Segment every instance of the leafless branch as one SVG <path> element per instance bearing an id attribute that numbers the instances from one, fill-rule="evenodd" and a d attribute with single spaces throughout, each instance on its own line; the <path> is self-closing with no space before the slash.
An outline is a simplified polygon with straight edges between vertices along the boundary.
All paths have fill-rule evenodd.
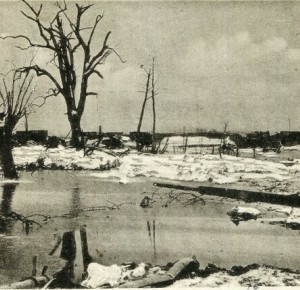
<path id="1" fill-rule="evenodd" d="M 93 70 L 93 69 L 96 65 L 98 63 L 98 59 L 104 54 L 108 47 L 107 44 L 108 39 L 111 33 L 111 31 L 109 31 L 106 35 L 106 36 L 103 42 L 103 45 L 100 51 L 93 57 L 92 58 L 89 65 L 88 64 L 87 70 Z"/>
<path id="2" fill-rule="evenodd" d="M 60 7 L 62 6 L 57 2 L 55 4 L 59 9 L 59 10 L 50 22 L 51 29 L 53 29 L 52 24 L 53 26 L 54 22 L 59 20 L 59 18 L 60 14 L 65 12 L 67 10 L 67 6 L 65 0 L 64 1 L 64 7 Z"/>
<path id="3" fill-rule="evenodd" d="M 90 47 L 93 36 L 98 24 L 104 16 L 105 15 L 98 15 L 95 20 L 95 22 L 91 32 L 88 40 L 88 44 L 86 44 Z"/>
<path id="4" fill-rule="evenodd" d="M 127 62 L 122 59 L 122 58 L 117 52 L 114 48 L 108 47 L 108 49 L 112 50 L 117 56 L 122 63 L 126 63 Z"/>
<path id="5" fill-rule="evenodd" d="M 44 105 L 45 105 L 47 99 L 51 97 L 56 96 L 60 93 L 59 92 L 58 90 L 50 89 L 46 95 L 42 95 L 38 96 L 32 100 L 31 104 L 30 102 L 30 107 L 37 107 L 39 108 L 43 106 Z M 40 103 L 39 105 L 36 101 L 41 99 L 42 101 L 41 105 Z"/>
<path id="6" fill-rule="evenodd" d="M 33 65 L 35 66 L 29 66 L 17 69 L 19 70 L 17 71 L 24 72 L 32 70 L 36 72 L 37 76 L 43 76 L 43 75 L 48 77 L 54 84 L 60 93 L 62 90 L 62 88 L 58 82 L 51 73 L 50 73 L 46 70 L 41 68 L 37 65 Z"/>
<path id="7" fill-rule="evenodd" d="M 87 94 L 87 96 L 90 95 L 95 95 L 95 96 L 99 94 L 95 92 L 87 92 L 86 96 Z"/>
<path id="8" fill-rule="evenodd" d="M 106 201 L 108 200 L 105 201 L 113 205 L 111 208 L 112 210 L 115 209 L 120 209 L 121 206 L 127 204 L 134 204 L 131 202 L 126 202 L 119 204 L 114 203 L 110 201 Z"/>
<path id="9" fill-rule="evenodd" d="M 4 77 L 5 77 L 12 72 L 16 71 L 14 70 L 16 69 L 12 69 L 10 70 L 6 73 L 5 74 L 0 72 L 0 75 Z"/>
<path id="10" fill-rule="evenodd" d="M 7 39 L 20 39 L 18 38 L 25 39 L 29 44 L 29 46 L 24 48 L 19 46 L 15 46 L 18 48 L 23 49 L 21 50 L 26 50 L 30 48 L 31 47 L 48 48 L 54 49 L 48 46 L 49 45 L 45 45 L 34 43 L 32 43 L 30 39 L 27 36 L 23 35 L 17 35 L 15 36 L 8 36 L 0 37 L 0 39 L 4 40 Z"/>
<path id="11" fill-rule="evenodd" d="M 94 69 L 91 73 L 90 76 L 92 74 L 96 74 L 97 75 L 102 79 L 103 79 L 103 75 L 97 70 Z"/>
<path id="12" fill-rule="evenodd" d="M 6 105 L 7 103 L 5 99 L 1 90 L 0 91 L 0 97 L 2 101 L 2 102 L 0 106 L 1 107 L 3 107 L 3 111 L 6 112 Z"/>

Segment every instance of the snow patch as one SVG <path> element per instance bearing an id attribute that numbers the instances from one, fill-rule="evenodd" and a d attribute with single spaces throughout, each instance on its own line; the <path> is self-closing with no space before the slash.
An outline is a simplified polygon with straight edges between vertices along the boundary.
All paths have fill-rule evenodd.
<path id="1" fill-rule="evenodd" d="M 29 180 L 21 180 L 17 179 L 19 180 L 13 180 L 15 179 L 12 180 L 7 179 L 3 180 L 0 180 L 0 184 L 15 184 L 19 183 L 17 184 L 22 183 L 33 183 L 33 181 Z"/>
<path id="2" fill-rule="evenodd" d="M 256 216 L 260 215 L 260 211 L 258 209 L 249 207 L 236 207 L 231 210 L 238 214 L 248 214 L 254 216 Z"/>
<path id="3" fill-rule="evenodd" d="M 50 168 L 54 165 L 59 168 L 66 169 L 87 169 L 91 170 L 100 169 L 108 169 L 112 167 L 117 167 L 119 163 L 119 158 L 108 154 L 104 152 L 95 150 L 91 156 L 84 156 L 84 150 L 77 150 L 74 148 L 66 148 L 63 146 L 59 145 L 58 148 L 54 148 L 46 150 L 46 148 L 40 145 L 36 145 L 34 146 L 27 146 L 15 147 L 13 150 L 13 154 L 16 166 L 25 168 L 30 164 L 37 164 L 40 159 L 43 163 L 43 167 Z"/>
<path id="4" fill-rule="evenodd" d="M 284 149 L 286 151 L 300 151 L 300 145 L 296 145 L 292 146 L 285 146 Z"/>
<path id="5" fill-rule="evenodd" d="M 158 155 L 134 154 L 130 154 L 122 158 L 120 167 L 116 170 L 108 172 L 93 174 L 95 176 L 106 178 L 110 176 L 114 178 L 118 178 L 120 182 L 126 183 L 135 177 L 145 177 L 183 181 L 196 181 L 200 182 L 209 181 L 220 184 L 235 183 L 241 180 L 245 180 L 263 178 L 268 178 L 280 181 L 291 178 L 290 171 L 285 165 L 268 161 L 264 161 L 248 158 L 240 158 L 229 156 L 224 156 L 222 160 L 218 155 L 172 155 L 170 154 Z"/>
<path id="6" fill-rule="evenodd" d="M 221 271 L 212 274 L 205 278 L 199 277 L 192 279 L 187 279 L 179 280 L 174 283 L 170 287 L 178 288 L 189 287 L 231 287 L 227 289 L 231 289 L 233 287 L 247 287 L 249 290 L 249 287 L 280 286 L 300 286 L 300 273 L 285 271 L 274 267 L 266 266 L 261 266 L 257 269 L 253 269 L 243 274 L 236 276 L 231 275 L 225 271 Z"/>

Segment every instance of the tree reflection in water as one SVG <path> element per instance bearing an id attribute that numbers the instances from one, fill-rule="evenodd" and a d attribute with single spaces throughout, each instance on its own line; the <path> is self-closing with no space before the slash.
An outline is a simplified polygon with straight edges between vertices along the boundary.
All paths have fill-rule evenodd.
<path id="1" fill-rule="evenodd" d="M 5 183 L 7 184 L 3 184 L 2 189 L 3 187 L 1 204 L 0 211 L 0 233 L 3 234 L 9 234 L 11 233 L 13 228 L 14 220 L 9 219 L 5 218 L 5 217 L 11 213 L 12 209 L 12 201 L 13 195 L 18 184 L 14 183 Z"/>
<path id="2" fill-rule="evenodd" d="M 153 257 L 155 262 L 157 257 L 156 246 L 156 223 L 155 218 L 152 222 L 152 231 L 151 228 L 151 224 L 149 220 L 147 222 L 147 226 L 148 234 L 150 241 L 150 242 L 153 247 Z"/>
<path id="3" fill-rule="evenodd" d="M 81 191 L 79 187 L 73 187 L 72 190 L 70 198 L 69 213 L 68 212 L 69 220 L 69 226 L 70 230 L 75 230 L 81 227 L 80 226 L 78 219 L 79 215 L 80 215 L 81 205 L 80 193 Z"/>

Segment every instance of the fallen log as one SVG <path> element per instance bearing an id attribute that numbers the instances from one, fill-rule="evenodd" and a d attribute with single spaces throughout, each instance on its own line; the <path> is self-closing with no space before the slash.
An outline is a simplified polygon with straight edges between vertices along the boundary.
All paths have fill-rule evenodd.
<path id="1" fill-rule="evenodd" d="M 285 194 L 264 192 L 260 192 L 248 190 L 234 189 L 221 187 L 207 186 L 192 187 L 169 183 L 155 183 L 152 185 L 159 187 L 189 191 L 195 191 L 201 194 L 205 195 L 218 196 L 227 198 L 234 199 L 242 200 L 246 202 L 264 202 L 266 203 L 282 205 L 294 207 L 300 207 L 300 194 Z"/>
<path id="2" fill-rule="evenodd" d="M 160 287 L 170 285 L 176 280 L 182 276 L 182 275 L 190 273 L 198 270 L 200 265 L 196 259 L 190 258 L 183 258 L 175 263 L 172 268 L 171 268 L 164 274 L 158 274 L 134 281 L 128 282 L 119 286 L 119 288 L 135 288 L 156 287 Z"/>
<path id="3" fill-rule="evenodd" d="M 5 285 L 0 285 L 0 289 L 27 289 L 40 288 L 44 286 L 49 280 L 49 278 L 45 276 L 33 276 L 31 277 L 26 278 L 22 281 L 21 281 Z"/>

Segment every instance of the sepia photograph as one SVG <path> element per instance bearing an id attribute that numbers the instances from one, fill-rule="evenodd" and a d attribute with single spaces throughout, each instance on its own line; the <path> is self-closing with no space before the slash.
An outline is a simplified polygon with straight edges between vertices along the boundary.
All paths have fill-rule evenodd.
<path id="1" fill-rule="evenodd" d="M 185 288 L 235 288 L 246 289 L 300 287 L 300 119 L 300 1 L 179 1 L 23 0 L 0 0 L 0 289 Z"/>

